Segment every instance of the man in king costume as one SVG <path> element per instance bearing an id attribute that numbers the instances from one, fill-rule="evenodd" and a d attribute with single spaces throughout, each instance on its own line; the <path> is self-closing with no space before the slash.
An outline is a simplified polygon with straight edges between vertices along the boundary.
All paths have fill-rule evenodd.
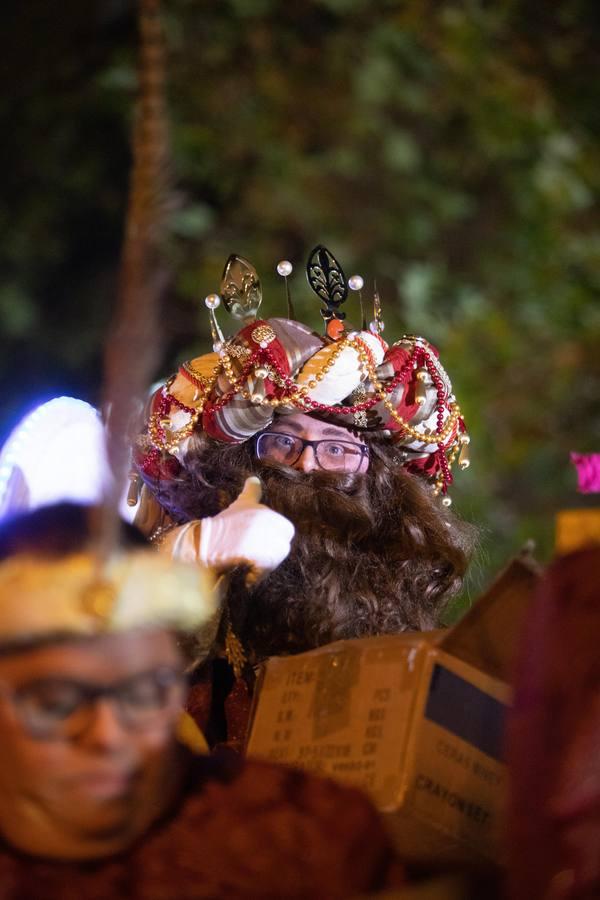
<path id="1" fill-rule="evenodd" d="M 361 276 L 346 277 L 330 250 L 318 245 L 309 256 L 307 277 L 321 304 L 326 333 L 323 337 L 295 319 L 289 302 L 287 318 L 257 319 L 262 293 L 257 273 L 247 261 L 233 255 L 226 264 L 220 292 L 206 297 L 213 333 L 213 351 L 184 364 L 153 397 L 147 427 L 136 443 L 135 460 L 143 482 L 140 526 L 175 558 L 200 561 L 229 575 L 213 647 L 213 671 L 199 670 L 191 708 L 213 740 L 241 738 L 243 716 L 226 730 L 207 684 L 226 696 L 234 679 L 224 686 L 219 656 L 224 648 L 237 676 L 243 669 L 251 682 L 251 665 L 271 655 L 301 652 L 334 640 L 437 627 L 449 599 L 460 589 L 473 542 L 472 531 L 450 514 L 448 493 L 454 461 L 466 468 L 469 437 L 449 380 L 435 348 L 422 337 L 407 335 L 391 345 L 385 343 L 378 295 L 374 295 L 374 320 L 357 331 L 345 327 L 343 305 L 349 290 L 361 291 Z M 290 520 L 295 530 L 290 553 L 283 561 L 282 541 L 291 539 L 277 524 L 263 523 L 248 506 L 231 505 L 249 475 L 260 476 L 263 504 Z M 244 326 L 225 340 L 214 312 L 222 303 Z M 277 269 L 287 280 L 292 264 L 282 260 Z M 238 680 L 233 687 L 239 698 L 244 691 Z"/>

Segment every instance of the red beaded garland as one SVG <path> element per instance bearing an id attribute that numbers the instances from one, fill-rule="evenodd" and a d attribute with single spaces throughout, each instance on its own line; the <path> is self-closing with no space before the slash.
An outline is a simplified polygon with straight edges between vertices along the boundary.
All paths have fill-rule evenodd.
<path id="1" fill-rule="evenodd" d="M 167 391 L 165 395 L 165 406 L 163 411 L 162 405 L 160 408 L 160 412 L 166 414 L 170 411 L 171 404 L 175 406 L 179 409 L 191 415 L 195 414 L 197 410 L 187 406 L 177 399 L 174 395 Z"/>
<path id="2" fill-rule="evenodd" d="M 299 387 L 292 377 L 282 370 L 281 365 L 268 348 L 256 347 L 227 391 L 212 403 L 212 413 L 225 407 L 260 365 L 268 365 L 276 372 L 280 383 L 279 387 L 267 394 L 267 399 L 278 399 L 282 402 L 287 400 L 299 409 L 345 416 L 369 410 L 382 400 L 382 396 L 391 394 L 402 383 L 410 382 L 416 369 L 426 367 L 436 391 L 437 430 L 443 432 L 445 411 L 452 412 L 446 401 L 446 387 L 430 354 L 421 345 L 416 345 L 399 371 L 384 385 L 380 385 L 374 397 L 351 406 L 332 406 L 313 400 L 304 393 L 299 393 Z M 162 442 L 166 443 L 167 434 L 160 421 L 170 413 L 172 406 L 196 418 L 202 410 L 188 407 L 169 392 L 170 381 L 163 390 L 158 406 L 155 422 L 155 432 Z M 444 493 L 453 480 L 446 454 L 447 447 L 440 446 L 436 452 Z M 374 380 L 375 364 L 371 350 L 359 337 L 354 339 L 366 355 L 367 373 Z M 219 372 L 223 372 L 226 364 L 222 363 L 212 383 L 198 379 L 199 386 L 207 392 L 202 399 L 206 400 L 210 389 L 215 385 Z M 143 463 L 152 469 L 158 462 L 156 447 Z M 466 430 L 462 418 L 457 425 L 462 433 Z M 184 370 L 184 374 L 192 381 L 196 381 L 192 374 Z M 430 439 L 435 442 L 435 434 Z"/>
<path id="3" fill-rule="evenodd" d="M 453 477 L 449 467 L 445 449 L 441 447 L 437 452 L 439 462 L 444 478 L 444 485 L 443 492 L 445 493 L 449 485 L 453 483 Z"/>

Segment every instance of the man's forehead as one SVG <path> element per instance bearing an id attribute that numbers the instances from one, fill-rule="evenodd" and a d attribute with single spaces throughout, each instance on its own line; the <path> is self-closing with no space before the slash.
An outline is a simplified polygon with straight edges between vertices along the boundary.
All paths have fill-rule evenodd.
<path id="1" fill-rule="evenodd" d="M 171 633 L 163 629 L 149 630 L 136 629 L 124 632 L 98 635 L 49 634 L 30 641 L 23 641 L 0 644 L 0 672 L 17 668 L 75 670 L 80 667 L 129 669 L 134 670 L 140 662 L 144 663 L 157 654 L 162 655 L 177 646 Z"/>
<path id="2" fill-rule="evenodd" d="M 276 416 L 271 430 L 286 432 L 311 438 L 324 437 L 331 437 L 355 442 L 356 438 L 347 428 L 313 418 L 305 414 L 297 414 Z"/>
<path id="3" fill-rule="evenodd" d="M 11 657 L 21 656 L 54 648 L 63 648 L 71 646 L 89 646 L 93 641 L 97 640 L 97 636 L 81 635 L 75 635 L 70 632 L 62 632 L 58 631 L 28 638 L 24 637 L 8 641 L 0 639 L 0 660 Z"/>

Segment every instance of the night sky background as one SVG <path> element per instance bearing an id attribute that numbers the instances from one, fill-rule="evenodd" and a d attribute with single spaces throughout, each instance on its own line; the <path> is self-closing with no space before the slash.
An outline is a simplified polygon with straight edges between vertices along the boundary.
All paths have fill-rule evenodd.
<path id="1" fill-rule="evenodd" d="M 439 347 L 472 435 L 472 468 L 458 475 L 452 493 L 456 511 L 482 528 L 482 546 L 466 599 L 528 538 L 535 537 L 542 560 L 551 554 L 555 512 L 564 507 L 594 504 L 594 498 L 578 495 L 568 452 L 600 451 L 600 102 L 600 6 L 592 0 L 557 0 L 551 5 L 522 0 L 385 2 L 381 0 L 307 0 L 300 4 L 265 0 L 164 1 L 163 10 L 167 41 L 170 147 L 166 260 L 170 279 L 162 301 L 163 361 L 155 376 L 167 375 L 179 361 L 208 350 L 209 332 L 203 297 L 218 288 L 223 264 L 232 251 L 251 259 L 263 279 L 263 316 L 285 314 L 285 293 L 274 267 L 282 257 L 293 261 L 292 293 L 298 317 L 320 330 L 318 305 L 303 276 L 308 251 L 319 242 L 331 247 L 348 274 L 362 273 L 368 302 L 375 277 L 383 304 L 388 342 L 407 332 L 423 334 Z M 98 403 L 100 394 L 103 346 L 114 304 L 129 180 L 138 41 L 135 4 L 119 0 L 62 1 L 24 0 L 4 8 L 0 79 L 2 202 L 0 217 L 1 438 L 39 401 L 64 392 Z M 235 328 L 220 315 L 225 332 Z M 359 324 L 358 309 L 347 314 Z"/>

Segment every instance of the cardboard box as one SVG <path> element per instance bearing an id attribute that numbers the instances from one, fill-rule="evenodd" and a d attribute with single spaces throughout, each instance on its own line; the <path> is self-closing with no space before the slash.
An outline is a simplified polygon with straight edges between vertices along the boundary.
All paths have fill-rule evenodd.
<path id="1" fill-rule="evenodd" d="M 404 858 L 421 863 L 502 861 L 502 822 L 506 791 L 507 771 L 502 759 L 503 721 L 509 697 L 508 682 L 521 624 L 539 573 L 533 561 L 521 557 L 513 562 L 472 609 L 450 630 L 425 633 L 409 633 L 338 642 L 301 655 L 271 658 L 266 664 L 261 676 L 247 750 L 248 754 L 302 767 L 365 788 L 380 810 L 388 815 L 390 827 Z"/>

